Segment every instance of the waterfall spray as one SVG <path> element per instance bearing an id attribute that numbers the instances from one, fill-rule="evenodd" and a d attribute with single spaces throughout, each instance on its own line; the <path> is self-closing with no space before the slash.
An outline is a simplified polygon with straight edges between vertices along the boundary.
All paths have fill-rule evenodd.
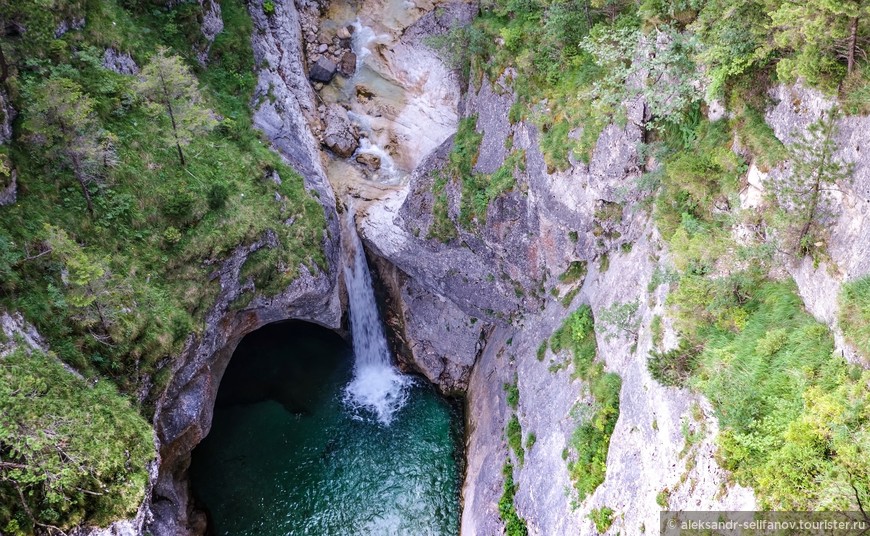
<path id="1" fill-rule="evenodd" d="M 350 320 L 354 357 L 354 377 L 345 389 L 344 402 L 359 416 L 363 410 L 372 412 L 382 424 L 389 425 L 395 414 L 406 402 L 412 379 L 400 373 L 393 365 L 374 295 L 371 278 L 362 245 L 356 230 L 353 206 L 349 205 L 347 209 L 346 231 L 348 251 L 344 271 L 349 300 Z"/>

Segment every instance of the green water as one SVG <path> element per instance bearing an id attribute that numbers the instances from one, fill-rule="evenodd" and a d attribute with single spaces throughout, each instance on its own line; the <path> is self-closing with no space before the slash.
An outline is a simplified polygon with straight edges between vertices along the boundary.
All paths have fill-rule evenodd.
<path id="1" fill-rule="evenodd" d="M 461 414 L 419 379 L 408 400 L 389 427 L 349 413 L 342 402 L 342 389 L 351 378 L 352 358 L 349 348 L 336 335 L 308 323 L 270 325 L 246 337 L 235 353 L 221 383 L 210 435 L 194 450 L 191 475 L 195 497 L 209 512 L 210 527 L 216 535 L 458 535 L 460 470 Z"/>

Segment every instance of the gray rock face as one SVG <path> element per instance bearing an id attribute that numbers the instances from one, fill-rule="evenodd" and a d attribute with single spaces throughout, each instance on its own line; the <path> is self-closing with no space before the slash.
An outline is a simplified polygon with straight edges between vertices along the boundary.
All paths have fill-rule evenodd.
<path id="1" fill-rule="evenodd" d="M 726 485 L 724 494 L 716 495 L 727 477 L 715 462 L 715 418 L 705 409 L 703 422 L 708 438 L 682 458 L 681 420 L 686 419 L 693 405 L 706 403 L 688 392 L 664 388 L 650 378 L 645 363 L 650 344 L 649 320 L 663 309 L 664 289 L 648 304 L 646 287 L 655 267 L 649 257 L 661 255 L 652 223 L 643 213 L 628 208 L 638 199 L 633 184 L 641 172 L 636 147 L 642 138 L 645 107 L 642 101 L 627 102 L 629 120 L 623 128 L 611 124 L 601 135 L 588 166 L 574 161 L 568 171 L 548 174 L 533 126 L 505 121 L 513 99 L 508 86 L 484 82 L 480 90 L 466 96 L 465 115 L 478 115 L 477 129 L 483 136 L 475 171 L 488 174 L 499 168 L 507 155 L 504 142 L 512 135 L 514 147 L 526 151 L 526 171 L 515 170 L 516 188 L 490 204 L 484 225 L 471 229 L 458 228 L 458 237 L 445 244 L 426 237 L 433 223 L 432 171 L 440 168 L 450 150 L 450 139 L 414 172 L 409 186 L 370 206 L 361 224 L 363 237 L 373 251 L 395 265 L 410 278 L 400 293 L 408 342 L 426 350 L 426 341 L 440 340 L 435 352 L 453 360 L 471 353 L 468 332 L 441 331 L 430 325 L 444 318 L 442 300 L 451 301 L 458 311 L 496 324 L 474 365 L 468 382 L 468 463 L 463 492 L 462 534 L 493 535 L 503 531 L 497 508 L 503 485 L 502 467 L 510 455 L 504 441 L 504 428 L 512 411 L 507 407 L 503 386 L 516 380 L 521 394 L 517 413 L 525 436 L 533 432 L 538 438 L 522 467 L 515 463 L 517 511 L 528 521 L 531 534 L 595 534 L 588 512 L 605 505 L 616 510 L 615 530 L 634 535 L 658 525 L 657 493 L 669 487 L 674 508 L 753 508 L 752 491 Z M 571 481 L 562 454 L 577 426 L 589 415 L 590 400 L 581 381 L 573 378 L 568 356 L 546 353 L 542 363 L 536 357 L 538 348 L 561 324 L 573 307 L 590 302 L 595 313 L 615 303 L 638 300 L 643 323 L 636 349 L 633 341 L 597 336 L 601 359 L 622 377 L 621 412 L 609 448 L 607 478 L 594 494 L 575 507 Z M 591 271 L 582 283 L 564 284 L 555 281 L 572 261 L 587 261 Z M 460 186 L 450 181 L 445 187 L 451 221 L 459 218 Z M 549 295 L 551 289 L 562 297 L 582 284 L 569 309 Z M 609 254 L 610 269 L 602 274 L 596 269 L 601 254 Z M 633 243 L 630 253 L 621 253 L 621 244 Z M 424 341 L 413 341 L 416 332 L 426 333 Z"/>
<path id="2" fill-rule="evenodd" d="M 327 108 L 324 120 L 325 124 L 324 139 L 324 144 L 340 158 L 347 158 L 351 156 L 359 146 L 358 134 L 355 127 L 351 124 L 345 109 L 338 105 L 331 105 Z"/>
<path id="3" fill-rule="evenodd" d="M 17 199 L 17 170 L 13 169 L 10 169 L 8 175 L 4 177 L 1 171 L 0 174 L 0 207 L 14 204 Z"/>
<path id="4" fill-rule="evenodd" d="M 198 0 L 202 11 L 201 26 L 201 32 L 206 41 L 204 49 L 197 52 L 198 61 L 203 65 L 207 64 L 209 51 L 216 37 L 224 28 L 222 17 L 220 3 L 216 0 Z"/>
<path id="5" fill-rule="evenodd" d="M 420 372 L 444 393 L 450 395 L 462 395 L 467 390 L 472 368 L 478 355 L 482 352 L 487 335 L 492 327 L 466 314 L 448 299 L 427 290 L 389 263 L 377 258 L 375 264 L 379 281 L 386 287 L 388 298 L 387 324 L 401 341 L 396 353 L 403 364 Z"/>
<path id="6" fill-rule="evenodd" d="M 337 68 L 336 63 L 325 57 L 320 57 L 311 68 L 309 74 L 310 79 L 317 82 L 329 83 L 335 75 Z M 326 45 L 324 43 L 323 48 L 325 48 L 319 52 L 325 52 Z"/>
<path id="7" fill-rule="evenodd" d="M 120 52 L 113 48 L 107 48 L 104 53 L 103 58 L 103 67 L 120 74 L 129 75 L 135 75 L 139 73 L 139 68 L 133 59 L 129 54 Z"/>
<path id="8" fill-rule="evenodd" d="M 0 90 L 0 144 L 8 143 L 12 137 L 12 121 L 15 119 L 16 113 L 15 109 L 11 106 L 11 102 L 4 90 Z"/>
<path id="9" fill-rule="evenodd" d="M 843 283 L 870 273 L 870 243 L 867 239 L 870 234 L 870 159 L 866 156 L 870 150 L 870 117 L 851 116 L 839 119 L 835 158 L 842 162 L 854 162 L 855 170 L 851 183 L 838 185 L 841 192 L 834 192 L 830 197 L 832 210 L 836 217 L 828 223 L 829 236 L 826 250 L 832 262 L 822 262 L 815 268 L 812 259 L 804 258 L 795 264 L 790 258 L 783 260 L 797 284 L 801 295 L 809 311 L 820 321 L 829 325 L 834 332 L 837 347 L 843 356 L 854 362 L 860 362 L 858 355 L 846 342 L 838 325 L 839 304 L 838 297 Z M 777 103 L 766 113 L 766 120 L 780 140 L 787 144 L 791 143 L 835 103 L 818 92 L 800 85 L 790 86 L 780 85 L 772 90 L 771 95 Z M 767 181 L 774 181 L 791 172 L 787 163 L 771 170 Z"/>
<path id="10" fill-rule="evenodd" d="M 270 18 L 265 15 L 262 8 L 262 0 L 254 0 L 247 5 L 254 24 L 252 41 L 255 63 L 258 70 L 258 80 L 254 95 L 254 125 L 265 133 L 283 156 L 305 177 L 318 177 L 318 182 L 322 178 L 322 188 L 317 187 L 322 200 L 334 198 L 332 192 L 326 183 L 322 167 L 319 145 L 311 131 L 311 126 L 318 127 L 320 123 L 313 92 L 304 69 L 299 14 L 292 0 L 274 0 L 275 12 Z"/>
<path id="11" fill-rule="evenodd" d="M 84 17 L 74 19 L 65 19 L 60 21 L 54 32 L 54 36 L 57 40 L 70 31 L 81 30 L 85 25 L 86 21 Z"/>

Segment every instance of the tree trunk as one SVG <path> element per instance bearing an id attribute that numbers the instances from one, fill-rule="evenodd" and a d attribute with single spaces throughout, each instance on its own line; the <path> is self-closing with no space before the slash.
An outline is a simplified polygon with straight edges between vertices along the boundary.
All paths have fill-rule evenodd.
<path id="1" fill-rule="evenodd" d="M 798 237 L 798 241 L 797 246 L 799 251 L 800 249 L 804 238 L 809 232 L 811 226 L 815 218 L 815 214 L 818 206 L 820 195 L 820 179 L 821 171 L 819 171 L 812 189 L 812 195 L 809 209 L 804 226 L 802 228 Z"/>
<path id="2" fill-rule="evenodd" d="M 73 148 L 68 148 L 68 155 L 71 161 L 74 175 L 79 183 L 84 197 L 85 197 L 88 212 L 92 220 L 95 216 L 93 204 L 90 193 L 87 187 L 87 182 L 84 177 L 81 164 L 78 153 L 77 154 Z M 61 124 L 60 127 L 65 136 L 68 130 L 64 124 Z"/>
<path id="3" fill-rule="evenodd" d="M 186 166 L 185 160 L 178 136 L 177 125 L 171 100 L 165 80 L 162 71 L 159 74 L 164 95 L 164 97 L 168 113 L 170 118 L 177 150 L 182 167 Z"/>
<path id="4" fill-rule="evenodd" d="M 851 20 L 850 27 L 850 33 L 847 57 L 847 73 L 850 74 L 853 72 L 855 64 L 855 56 L 857 45 L 858 16 L 856 16 Z"/>

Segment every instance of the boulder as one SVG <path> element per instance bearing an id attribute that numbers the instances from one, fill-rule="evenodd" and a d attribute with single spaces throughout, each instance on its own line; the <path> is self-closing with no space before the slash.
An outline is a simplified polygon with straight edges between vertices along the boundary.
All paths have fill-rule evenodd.
<path id="1" fill-rule="evenodd" d="M 347 158 L 351 156 L 359 146 L 358 136 L 355 128 L 351 123 L 348 117 L 345 109 L 337 105 L 330 105 L 327 109 L 324 120 L 325 121 L 324 144 L 340 158 Z"/>
<path id="2" fill-rule="evenodd" d="M 343 54 L 338 65 L 338 72 L 346 77 L 350 77 L 354 74 L 356 69 L 357 56 L 355 53 L 347 51 Z"/>
<path id="3" fill-rule="evenodd" d="M 331 81 L 335 74 L 337 69 L 335 62 L 325 57 L 320 57 L 311 68 L 309 72 L 309 78 L 314 81 L 327 83 Z"/>
<path id="4" fill-rule="evenodd" d="M 372 171 L 377 171 L 381 166 L 381 158 L 375 154 L 367 153 L 361 153 L 356 157 L 356 161 Z"/>

